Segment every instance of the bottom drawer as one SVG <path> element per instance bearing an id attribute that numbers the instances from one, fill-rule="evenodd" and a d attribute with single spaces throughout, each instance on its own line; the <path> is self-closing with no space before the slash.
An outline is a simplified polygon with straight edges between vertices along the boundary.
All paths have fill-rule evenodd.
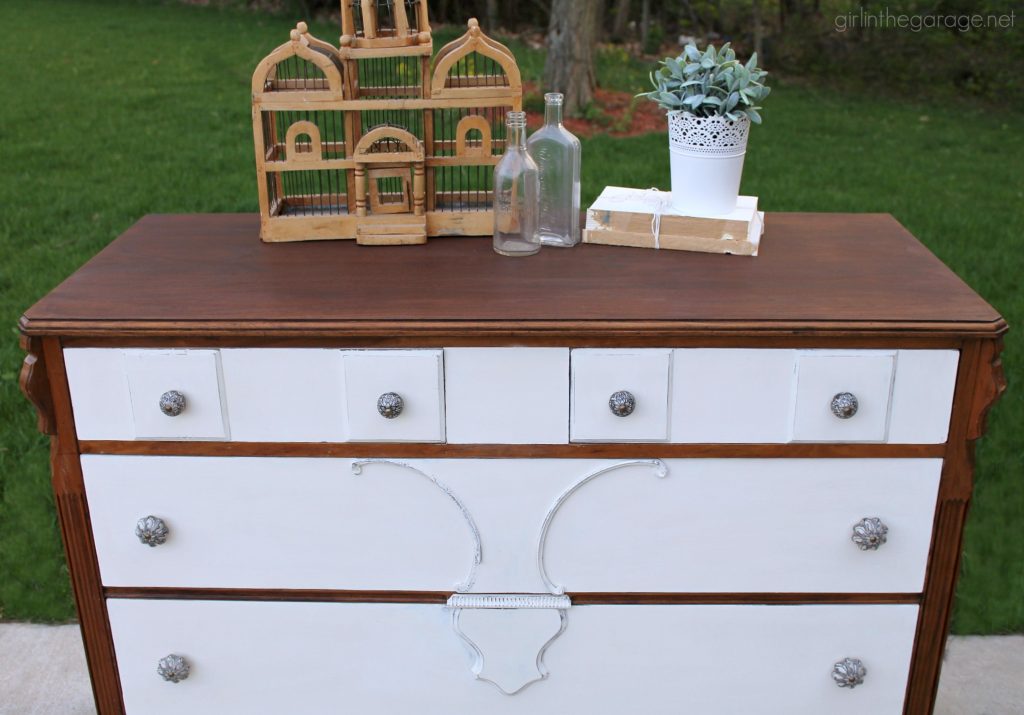
<path id="1" fill-rule="evenodd" d="M 739 713 L 802 715 L 900 715 L 917 619 L 915 605 L 613 605 L 573 606 L 565 611 L 462 610 L 463 639 L 454 633 L 452 612 L 441 604 L 185 601 L 110 599 L 108 606 L 127 713 L 145 715 L 160 713 L 386 713 L 390 715 L 446 715 L 461 713 L 552 715 L 568 713 L 624 714 Z M 846 658 L 858 658 L 867 670 L 863 683 L 853 689 L 838 687 L 832 676 L 833 664 Z M 549 676 L 510 695 L 474 677 L 474 667 L 483 676 L 514 682 L 539 665 Z M 156 664 L 168 654 L 181 655 L 189 665 L 189 677 L 176 683 L 161 679 Z"/>

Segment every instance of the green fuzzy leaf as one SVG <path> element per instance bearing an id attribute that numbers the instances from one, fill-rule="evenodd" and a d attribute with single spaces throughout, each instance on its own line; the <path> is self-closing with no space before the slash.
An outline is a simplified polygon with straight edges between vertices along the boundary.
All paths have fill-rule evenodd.
<path id="1" fill-rule="evenodd" d="M 738 60 L 730 43 L 724 43 L 718 51 L 710 42 L 702 51 L 694 43 L 688 43 L 678 57 L 666 57 L 649 76 L 654 90 L 641 95 L 669 110 L 683 109 L 697 116 L 726 116 L 732 119 L 748 115 L 753 123 L 761 123 L 758 103 L 771 92 L 761 81 L 768 73 L 758 67 L 756 53 L 744 63 Z"/>

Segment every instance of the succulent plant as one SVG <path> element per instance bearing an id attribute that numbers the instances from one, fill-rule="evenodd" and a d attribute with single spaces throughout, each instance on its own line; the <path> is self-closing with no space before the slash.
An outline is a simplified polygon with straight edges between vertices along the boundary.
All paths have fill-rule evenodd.
<path id="1" fill-rule="evenodd" d="M 768 73 L 757 67 L 756 53 L 744 64 L 737 59 L 735 51 L 727 43 L 717 50 L 710 43 L 703 52 L 693 43 L 685 46 L 683 53 L 678 58 L 666 58 L 650 76 L 654 90 L 643 95 L 670 111 L 681 110 L 700 117 L 724 116 L 734 121 L 744 115 L 757 124 L 761 123 L 759 103 L 769 94 L 770 88 L 762 82 Z"/>

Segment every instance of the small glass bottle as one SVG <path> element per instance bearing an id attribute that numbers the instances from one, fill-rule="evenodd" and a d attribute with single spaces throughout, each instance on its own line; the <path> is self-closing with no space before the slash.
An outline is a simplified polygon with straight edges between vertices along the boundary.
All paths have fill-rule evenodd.
<path id="1" fill-rule="evenodd" d="M 506 120 L 507 132 L 506 151 L 495 168 L 494 183 L 494 213 L 495 221 L 493 247 L 497 253 L 507 256 L 528 256 L 537 253 L 541 247 L 537 231 L 538 169 L 526 150 L 526 112 L 508 112 Z"/>
<path id="2" fill-rule="evenodd" d="M 549 93 L 544 95 L 545 103 L 545 125 L 531 136 L 528 143 L 528 152 L 539 167 L 539 196 L 538 231 L 542 244 L 560 247 L 573 247 L 580 241 L 580 194 L 581 142 L 562 124 L 563 95 L 559 93 Z"/>

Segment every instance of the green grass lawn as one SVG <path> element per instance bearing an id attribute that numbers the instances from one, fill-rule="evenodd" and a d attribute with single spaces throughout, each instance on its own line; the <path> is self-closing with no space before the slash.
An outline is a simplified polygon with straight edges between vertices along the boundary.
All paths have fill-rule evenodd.
<path id="1" fill-rule="evenodd" d="M 257 210 L 249 99 L 250 75 L 258 60 L 286 38 L 294 19 L 153 2 L 0 0 L 0 18 L 5 34 L 0 60 L 7 68 L 0 109 L 0 321 L 0 497 L 0 618 L 52 621 L 73 618 L 73 606 L 49 489 L 47 441 L 36 433 L 34 414 L 16 387 L 21 358 L 15 325 L 22 311 L 145 213 Z M 1024 262 L 1024 121 L 1012 114 L 907 104 L 870 95 L 847 95 L 778 82 L 765 112 L 766 124 L 754 130 L 744 180 L 743 192 L 759 195 L 767 211 L 890 211 L 1015 324 L 1024 323 L 1024 297 L 1019 288 Z M 1019 429 L 1024 423 L 1024 393 L 1017 384 L 1024 368 L 1024 329 L 1010 333 L 1004 359 L 1012 387 L 990 418 L 991 430 L 978 449 L 978 486 L 970 520 L 955 619 L 959 634 L 1024 631 L 1024 473 Z M 667 140 L 659 134 L 623 139 L 600 136 L 584 141 L 584 204 L 591 202 L 605 185 L 669 188 Z M 607 84 L 638 91 L 645 72 L 613 55 L 603 55 L 599 64 Z M 544 63 L 541 54 L 516 45 L 527 79 L 537 79 Z M 314 33 L 335 41 L 339 29 L 315 24 Z"/>

